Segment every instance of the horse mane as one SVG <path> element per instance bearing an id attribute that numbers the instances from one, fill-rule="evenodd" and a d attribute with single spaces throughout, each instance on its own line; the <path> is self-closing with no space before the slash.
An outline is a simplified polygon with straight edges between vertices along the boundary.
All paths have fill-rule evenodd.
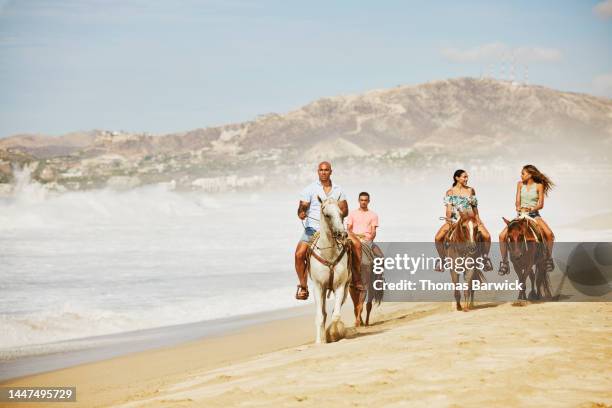
<path id="1" fill-rule="evenodd" d="M 523 218 L 516 218 L 512 220 L 508 223 L 508 229 L 513 228 L 515 228 L 521 225 L 519 225 L 521 221 L 526 220 Z"/>
<path id="2" fill-rule="evenodd" d="M 521 233 L 527 240 L 530 235 L 538 242 L 542 241 L 541 231 L 537 225 L 537 224 L 533 225 L 528 218 L 519 217 L 510 221 L 507 226 L 509 232 L 512 229 L 521 227 L 520 223 L 525 221 L 528 233 L 526 234 Z M 507 239 L 510 240 L 509 236 Z"/>

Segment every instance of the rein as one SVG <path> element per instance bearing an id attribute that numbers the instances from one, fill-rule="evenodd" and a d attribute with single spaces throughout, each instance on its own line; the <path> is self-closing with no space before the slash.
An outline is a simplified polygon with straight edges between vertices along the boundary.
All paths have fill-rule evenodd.
<path id="1" fill-rule="evenodd" d="M 321 222 L 319 221 L 321 220 L 308 216 L 306 216 L 306 218 L 311 219 L 317 221 Z M 304 222 L 304 220 L 300 220 L 302 224 L 304 229 L 306 229 L 307 228 Z"/>
<path id="2" fill-rule="evenodd" d="M 529 221 L 531 220 L 531 217 L 520 216 L 508 223 L 508 231 L 510 231 L 510 228 L 520 228 L 520 226 L 514 226 L 525 219 L 527 222 L 527 231 L 531 232 L 533 236 L 533 240 L 528 239 L 527 233 L 521 232 L 521 240 L 519 237 L 519 242 L 515 242 L 511 241 L 510 236 L 507 237 L 506 241 L 509 246 L 514 245 L 520 245 L 520 256 L 513 258 L 518 261 L 522 261 L 522 260 L 527 254 L 529 248 L 529 244 L 541 244 L 541 240 L 540 236 L 541 232 L 533 227 Z M 511 257 L 513 257 L 513 251 L 510 252 Z"/>
<path id="3" fill-rule="evenodd" d="M 309 255 L 311 255 L 319 262 L 329 268 L 330 275 L 328 283 L 328 290 L 332 292 L 333 288 L 334 273 L 335 267 L 346 254 L 348 254 L 348 269 L 350 274 L 351 268 L 351 247 L 350 239 L 348 238 L 341 240 L 332 234 L 332 239 L 335 244 L 328 247 L 322 248 L 316 245 L 320 238 L 319 234 L 309 247 Z M 316 250 L 332 249 L 333 248 L 340 250 L 339 255 L 332 261 L 326 259 L 316 252 Z M 306 217 L 320 222 L 322 220 L 308 216 Z M 325 204 L 323 202 L 321 208 L 321 212 L 323 212 Z M 302 219 L 302 223 L 305 229 L 306 227 Z"/>
<path id="4" fill-rule="evenodd" d="M 324 258 L 315 252 L 314 249 L 311 251 L 311 255 L 318 261 L 329 268 L 330 273 L 330 277 L 328 283 L 328 289 L 333 290 L 334 271 L 335 267 L 340 261 L 348 251 L 348 249 L 351 246 L 346 242 L 341 242 L 337 241 L 338 244 L 342 246 L 342 250 L 336 258 L 335 260 L 331 261 Z M 350 260 L 350 253 L 349 258 Z M 315 244 L 316 249 L 317 248 Z"/>

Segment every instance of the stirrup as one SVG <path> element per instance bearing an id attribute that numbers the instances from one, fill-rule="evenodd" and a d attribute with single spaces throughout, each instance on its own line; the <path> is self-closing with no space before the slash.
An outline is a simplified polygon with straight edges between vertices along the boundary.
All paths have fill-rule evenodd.
<path id="1" fill-rule="evenodd" d="M 500 262 L 500 267 L 498 273 L 498 275 L 503 276 L 509 274 L 509 263 L 507 260 L 503 260 L 501 261 Z"/>

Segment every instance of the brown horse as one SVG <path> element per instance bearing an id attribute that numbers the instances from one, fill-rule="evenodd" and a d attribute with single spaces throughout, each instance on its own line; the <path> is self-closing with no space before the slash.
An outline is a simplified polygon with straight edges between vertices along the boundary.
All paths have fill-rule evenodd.
<path id="1" fill-rule="evenodd" d="M 507 226 L 508 231 L 506 244 L 510 255 L 510 259 L 521 284 L 521 290 L 519 291 L 518 300 L 538 300 L 543 297 L 548 298 L 552 297 L 549 278 L 546 269 L 547 251 L 542 238 L 542 234 L 536 222 L 525 216 L 521 216 L 509 222 L 505 217 L 503 219 Z M 527 277 L 530 278 L 531 288 L 528 299 L 526 295 L 526 285 Z"/>
<path id="2" fill-rule="evenodd" d="M 477 280 L 481 282 L 485 281 L 484 275 L 481 269 L 477 268 L 476 264 L 469 262 L 472 267 L 466 268 L 460 266 L 458 260 L 463 258 L 462 264 L 468 259 L 476 260 L 479 255 L 479 242 L 480 242 L 477 224 L 474 217 L 465 212 L 461 212 L 459 220 L 450 228 L 445 238 L 446 255 L 445 260 L 451 258 L 453 266 L 450 268 L 451 278 L 455 288 L 454 294 L 456 302 L 456 309 L 467 311 L 473 307 L 474 299 L 474 291 L 472 287 L 472 281 Z M 459 283 L 459 275 L 463 275 L 467 287 L 464 291 L 464 306 L 461 305 L 461 292 L 457 287 Z"/>
<path id="3" fill-rule="evenodd" d="M 365 325 L 369 327 L 369 321 L 374 300 L 379 306 L 383 297 L 383 289 L 378 290 L 374 289 L 374 281 L 384 279 L 382 274 L 375 274 L 373 271 L 374 258 L 384 256 L 381 250 L 376 244 L 372 243 L 371 246 L 362 241 L 362 259 L 360 271 L 363 284 L 366 289 L 365 291 L 358 291 L 351 284 L 349 291 L 354 306 L 355 322 L 355 328 L 365 324 L 362 318 L 363 305 L 366 304 L 366 318 Z M 362 238 L 359 234 L 358 237 Z"/>

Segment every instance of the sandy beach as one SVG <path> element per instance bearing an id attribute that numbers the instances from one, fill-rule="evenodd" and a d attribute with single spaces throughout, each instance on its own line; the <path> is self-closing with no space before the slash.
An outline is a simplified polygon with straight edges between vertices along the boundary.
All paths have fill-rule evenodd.
<path id="1" fill-rule="evenodd" d="M 313 321 L 311 316 L 296 317 L 260 324 L 229 333 L 172 347 L 148 351 L 5 382 L 1 386 L 77 386 L 77 403 L 50 405 L 76 407 L 299 406 L 563 406 L 600 407 L 612 405 L 612 371 L 609 366 L 612 356 L 612 303 L 550 303 L 530 304 L 521 307 L 510 304 L 484 304 L 469 313 L 452 311 L 449 303 L 388 303 L 375 310 L 373 326 L 357 328 L 347 327 L 347 338 L 336 343 L 319 346 L 312 344 Z M 344 322 L 350 322 L 350 303 L 344 309 Z M 18 404 L 23 407 L 42 404 Z"/>

